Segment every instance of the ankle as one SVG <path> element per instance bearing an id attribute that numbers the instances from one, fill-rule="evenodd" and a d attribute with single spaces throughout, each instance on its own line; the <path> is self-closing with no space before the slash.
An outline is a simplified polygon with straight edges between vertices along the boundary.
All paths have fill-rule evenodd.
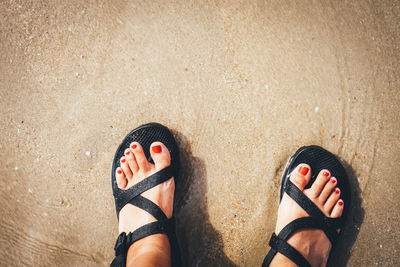
<path id="1" fill-rule="evenodd" d="M 165 234 L 157 234 L 148 236 L 133 243 L 128 250 L 127 257 L 127 266 L 170 266 L 171 262 L 170 250 L 170 246 L 168 238 Z"/>

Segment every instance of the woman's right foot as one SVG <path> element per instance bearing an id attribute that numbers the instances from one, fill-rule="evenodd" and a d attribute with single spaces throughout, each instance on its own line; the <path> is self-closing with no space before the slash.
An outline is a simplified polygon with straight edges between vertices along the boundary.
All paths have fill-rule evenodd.
<path id="1" fill-rule="evenodd" d="M 118 187 L 123 190 L 127 190 L 134 185 L 153 174 L 169 166 L 171 161 L 169 151 L 162 142 L 154 142 L 150 147 L 150 154 L 154 161 L 154 164 L 148 162 L 142 147 L 138 142 L 133 142 L 124 152 L 124 156 L 120 158 L 120 166 L 116 170 L 116 179 Z M 168 218 L 172 218 L 175 185 L 173 177 L 141 194 L 144 197 L 150 200 L 160 207 Z M 124 232 L 128 233 L 134 231 L 141 226 L 156 221 L 154 217 L 144 210 L 130 204 L 127 204 L 121 209 L 119 217 L 119 233 Z"/>
<path id="2" fill-rule="evenodd" d="M 335 177 L 331 177 L 328 169 L 321 170 L 316 179 L 310 188 L 304 189 L 311 177 L 311 169 L 309 165 L 305 164 L 299 164 L 290 176 L 290 181 L 298 187 L 323 213 L 326 217 L 337 218 L 341 216 L 344 208 L 344 202 L 340 198 L 340 189 L 336 187 L 337 181 Z M 308 261 L 313 266 L 326 266 L 328 258 L 331 248 L 331 244 L 328 238 L 322 230 L 316 229 L 304 229 L 296 232 L 286 241 L 293 247 L 301 253 Z M 306 211 L 299 206 L 292 198 L 285 193 L 282 198 L 279 208 L 277 222 L 275 232 L 277 234 L 289 223 L 296 219 L 309 216 Z M 298 266 L 285 256 L 278 252 L 271 262 L 270 266 Z"/>
<path id="3" fill-rule="evenodd" d="M 120 166 L 116 170 L 116 179 L 118 187 L 122 190 L 126 190 L 144 179 L 161 170 L 167 167 L 171 164 L 171 159 L 170 154 L 166 146 L 160 142 L 155 142 L 150 145 L 150 154 L 155 164 L 149 162 L 146 157 L 142 147 L 138 142 L 132 142 L 130 147 L 125 149 L 124 156 L 120 158 Z M 135 242 L 128 249 L 126 266 L 170 266 L 171 262 L 170 249 L 170 244 L 166 234 L 154 234 L 143 238 Z M 133 232 L 141 226 L 157 221 L 154 217 L 146 211 L 131 204 L 127 204 L 121 210 L 119 214 L 119 233 L 126 233 Z M 173 205 L 175 185 L 173 176 L 170 179 L 142 193 L 141 196 L 145 197 L 161 208 L 167 218 L 171 218 L 173 214 Z"/>

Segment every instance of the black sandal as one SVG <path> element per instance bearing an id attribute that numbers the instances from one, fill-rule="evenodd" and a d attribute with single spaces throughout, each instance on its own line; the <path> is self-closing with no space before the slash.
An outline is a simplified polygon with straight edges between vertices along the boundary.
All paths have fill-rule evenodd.
<path id="1" fill-rule="evenodd" d="M 128 203 L 145 210 L 158 220 L 142 226 L 133 232 L 127 233 L 123 232 L 118 237 L 114 248 L 115 252 L 115 259 L 111 262 L 111 267 L 126 266 L 126 258 L 128 249 L 135 241 L 154 234 L 165 233 L 168 237 L 171 248 L 171 262 L 172 266 L 180 266 L 180 252 L 176 236 L 174 217 L 168 219 L 162 210 L 154 203 L 140 194 L 168 180 L 173 176 L 176 182 L 179 169 L 179 152 L 174 138 L 169 129 L 162 125 L 157 123 L 149 123 L 136 128 L 127 135 L 119 146 L 115 154 L 111 174 L 111 179 L 113 192 L 116 208 L 117 217 L 119 218 L 119 212 Z M 119 166 L 119 160 L 124 154 L 124 150 L 129 147 L 130 143 L 135 141 L 140 143 L 149 162 L 154 163 L 149 152 L 150 146 L 153 142 L 158 141 L 162 142 L 169 150 L 171 158 L 171 165 L 153 174 L 126 190 L 122 190 L 118 188 L 115 175 L 116 168 Z"/>
<path id="2" fill-rule="evenodd" d="M 350 204 L 350 189 L 349 180 L 345 170 L 342 164 L 333 154 L 318 146 L 307 146 L 299 149 L 288 161 L 283 175 L 280 196 L 281 200 L 285 192 L 305 210 L 310 216 L 297 219 L 291 222 L 282 229 L 278 235 L 273 233 L 269 242 L 271 248 L 264 260 L 262 264 L 263 267 L 269 266 L 276 253 L 281 253 L 299 266 L 311 266 L 307 260 L 294 248 L 285 241 L 296 231 L 303 229 L 322 229 L 330 241 L 333 247 L 339 236 L 337 229 L 342 228 L 349 210 Z M 337 218 L 328 218 L 322 212 L 301 190 L 290 181 L 290 175 L 299 163 L 305 163 L 310 165 L 312 173 L 311 179 L 305 188 L 309 188 L 315 180 L 319 172 L 323 169 L 328 169 L 333 177 L 337 178 L 337 187 L 341 189 L 341 198 L 346 203 L 341 217 Z"/>

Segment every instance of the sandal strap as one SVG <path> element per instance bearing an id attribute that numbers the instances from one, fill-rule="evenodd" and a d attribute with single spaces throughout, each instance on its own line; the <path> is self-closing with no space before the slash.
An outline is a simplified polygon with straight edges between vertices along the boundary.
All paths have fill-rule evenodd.
<path id="1" fill-rule="evenodd" d="M 294 232 L 304 229 L 322 229 L 332 244 L 333 247 L 339 235 L 336 230 L 336 229 L 341 227 L 343 222 L 340 218 L 327 218 L 322 212 L 300 189 L 289 180 L 288 180 L 284 190 L 294 201 L 310 215 L 309 217 L 304 217 L 296 219 L 288 224 L 279 232 L 278 237 L 273 233 L 269 243 L 271 247 L 262 264 L 265 267 L 269 265 L 274 257 L 278 252 L 284 255 L 300 266 L 310 266 L 309 264 L 300 253 L 286 242 Z"/>
<path id="2" fill-rule="evenodd" d="M 306 229 L 320 229 L 319 226 L 312 217 L 304 217 L 296 219 L 288 224 L 279 232 L 278 236 L 283 239 L 286 240 L 295 232 L 299 230 Z"/>
<path id="3" fill-rule="evenodd" d="M 116 198 L 116 203 L 118 203 L 117 210 L 117 214 L 119 219 L 119 212 L 125 205 L 129 203 L 137 207 L 146 211 L 154 217 L 157 221 L 141 226 L 133 232 L 127 234 L 124 232 L 119 235 L 114 248 L 115 252 L 115 257 L 110 266 L 115 267 L 126 266 L 127 251 L 132 244 L 142 238 L 152 235 L 162 233 L 166 233 L 169 239 L 175 240 L 175 227 L 174 218 L 167 219 L 167 217 L 160 207 L 150 200 L 140 195 L 146 191 L 168 180 L 175 175 L 176 169 L 170 166 L 169 166 L 147 177 L 130 188 L 120 192 Z"/>
<path id="4" fill-rule="evenodd" d="M 288 180 L 285 188 L 285 192 L 302 208 L 310 215 L 318 226 L 317 229 L 322 229 L 330 241 L 333 247 L 339 235 L 336 229 L 340 228 L 343 222 L 342 222 L 341 218 L 329 218 L 325 216 L 322 212 L 303 192 L 295 185 L 289 180 Z"/>
<path id="5" fill-rule="evenodd" d="M 129 203 L 137 207 L 146 211 L 153 216 L 156 220 L 161 221 L 166 220 L 168 219 L 164 212 L 162 211 L 160 207 L 150 200 L 140 195 L 132 199 L 127 203 Z"/>
<path id="6" fill-rule="evenodd" d="M 122 232 L 118 237 L 114 248 L 115 252 L 115 257 L 110 266 L 115 267 L 126 266 L 126 258 L 127 252 L 130 246 L 135 242 L 145 237 L 152 235 L 161 233 L 165 233 L 169 236 L 173 235 L 175 227 L 175 222 L 173 218 L 170 219 L 153 222 L 140 227 L 133 232 L 128 233 Z"/>
<path id="7" fill-rule="evenodd" d="M 305 257 L 284 240 L 278 236 L 274 234 L 272 234 L 269 244 L 273 250 L 274 250 L 282 254 L 288 258 L 296 264 L 301 267 L 311 267 L 310 263 L 304 258 Z M 264 265 L 264 261 L 262 266 L 266 266 L 268 265 Z"/>
<path id="8" fill-rule="evenodd" d="M 167 167 L 153 174 L 134 185 L 128 189 L 120 192 L 116 197 L 117 209 L 117 214 L 119 218 L 119 213 L 122 208 L 133 199 L 135 198 L 144 192 L 168 180 L 175 175 L 176 169 L 170 165 Z"/>
<path id="9" fill-rule="evenodd" d="M 299 230 L 304 229 L 319 229 L 319 227 L 312 218 L 313 217 L 303 217 L 295 220 L 286 225 L 279 233 L 278 236 L 281 240 L 287 241 L 293 233 Z M 275 249 L 271 247 L 263 262 L 262 266 L 268 266 L 276 254 L 276 253 L 281 251 L 279 249 Z M 272 236 L 271 239 L 273 238 Z"/>

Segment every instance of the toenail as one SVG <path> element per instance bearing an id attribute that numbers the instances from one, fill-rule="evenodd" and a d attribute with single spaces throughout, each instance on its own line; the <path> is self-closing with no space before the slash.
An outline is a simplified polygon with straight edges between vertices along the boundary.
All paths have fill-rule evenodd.
<path id="1" fill-rule="evenodd" d="M 131 145 L 132 150 L 133 149 L 136 149 L 138 147 L 136 146 L 138 145 L 135 144 Z"/>
<path id="2" fill-rule="evenodd" d="M 118 174 L 122 174 L 122 172 L 119 168 L 117 171 Z"/>
<path id="3" fill-rule="evenodd" d="M 338 202 L 339 206 L 342 206 L 343 205 L 343 201 L 341 200 L 339 201 Z"/>
<path id="4" fill-rule="evenodd" d="M 153 146 L 152 149 L 154 153 L 160 153 L 162 149 L 160 145 L 155 145 L 157 146 Z"/>
<path id="5" fill-rule="evenodd" d="M 124 154 L 129 155 L 130 153 L 130 151 L 128 151 Z"/>
<path id="6" fill-rule="evenodd" d="M 331 182 L 334 183 L 337 181 L 333 178 L 331 178 Z"/>
<path id="7" fill-rule="evenodd" d="M 124 163 L 126 163 L 124 162 L 126 161 L 124 157 L 122 160 L 121 158 L 121 162 Z"/>
<path id="8" fill-rule="evenodd" d="M 340 192 L 339 188 L 338 190 L 337 188 L 335 191 L 336 194 L 339 194 Z"/>
<path id="9" fill-rule="evenodd" d="M 301 166 L 298 170 L 299 173 L 304 176 L 308 173 L 309 169 L 309 168 L 305 166 Z"/>
<path id="10" fill-rule="evenodd" d="M 324 176 L 329 176 L 329 172 L 325 171 L 323 173 Z"/>

